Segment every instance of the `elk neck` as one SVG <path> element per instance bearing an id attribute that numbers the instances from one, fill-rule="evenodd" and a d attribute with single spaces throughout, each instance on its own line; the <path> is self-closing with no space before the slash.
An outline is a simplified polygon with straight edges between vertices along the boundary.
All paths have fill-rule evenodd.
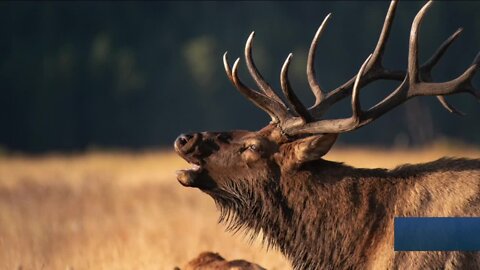
<path id="1" fill-rule="evenodd" d="M 383 169 L 358 169 L 338 163 L 323 160 L 319 160 L 305 165 L 291 172 L 280 172 L 278 178 L 255 188 L 255 192 L 244 191 L 244 202 L 249 202 L 249 205 L 240 206 L 240 202 L 232 206 L 235 221 L 230 224 L 231 229 L 243 228 L 255 235 L 261 232 L 265 243 L 281 250 L 292 262 L 295 269 L 329 269 L 332 265 L 344 269 L 366 263 L 369 250 L 373 249 L 380 231 L 386 230 L 387 223 L 393 215 L 392 204 L 397 192 L 396 181 L 386 180 L 388 171 Z M 256 198 L 247 198 L 252 195 Z"/>

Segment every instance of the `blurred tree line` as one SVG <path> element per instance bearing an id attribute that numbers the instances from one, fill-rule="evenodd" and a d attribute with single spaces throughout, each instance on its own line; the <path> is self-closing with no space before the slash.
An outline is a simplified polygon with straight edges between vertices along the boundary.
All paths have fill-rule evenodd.
<path id="1" fill-rule="evenodd" d="M 257 129 L 268 123 L 268 117 L 242 97 L 229 83 L 223 70 L 222 55 L 228 49 L 231 63 L 237 56 L 242 56 L 240 76 L 253 86 L 244 66 L 243 47 L 250 32 L 255 29 L 254 57 L 265 78 L 278 90 L 280 68 L 289 51 L 294 54 L 290 75 L 291 82 L 305 104 L 312 104 L 314 99 L 308 88 L 305 72 L 306 58 L 311 39 L 326 14 L 333 11 L 333 16 L 320 42 L 316 62 L 318 78 L 324 89 L 332 89 L 352 77 L 375 45 L 389 4 L 385 2 L 181 2 L 0 2 L 0 146 L 10 150 L 30 152 L 83 150 L 89 147 L 120 147 L 137 148 L 169 146 L 178 134 L 196 130 Z M 471 96 L 462 95 L 449 98 L 452 104 L 468 114 L 464 118 L 447 113 L 433 97 L 416 98 L 362 129 L 342 136 L 340 141 L 348 143 L 395 145 L 420 145 L 445 136 L 480 145 L 480 106 Z M 436 2 L 424 20 L 420 35 L 420 59 L 425 61 L 443 41 L 460 26 L 465 30 L 433 72 L 437 81 L 452 79 L 463 71 L 480 49 L 480 2 Z M 388 68 L 406 68 L 408 37 L 412 19 L 424 2 L 405 2 L 399 4 L 384 62 Z M 364 108 L 372 105 L 390 92 L 398 82 L 378 82 L 362 90 L 361 100 Z M 345 117 L 351 113 L 348 98 L 329 113 L 329 117 Z M 475 85 L 480 86 L 480 75 L 476 75 Z"/>

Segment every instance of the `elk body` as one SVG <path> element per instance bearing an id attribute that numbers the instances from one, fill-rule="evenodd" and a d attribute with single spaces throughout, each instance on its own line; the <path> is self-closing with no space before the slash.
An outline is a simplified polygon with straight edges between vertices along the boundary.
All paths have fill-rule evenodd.
<path id="1" fill-rule="evenodd" d="M 411 27 L 407 71 L 394 71 L 383 68 L 382 59 L 397 3 L 392 0 L 376 48 L 363 64 L 357 75 L 341 86 L 327 93 L 320 88 L 316 80 L 313 62 L 317 42 L 329 18 L 325 18 L 314 38 L 308 55 L 307 72 L 309 83 L 316 100 L 314 105 L 308 109 L 301 103 L 292 90 L 287 77 L 291 55 L 287 58 L 281 72 L 281 86 L 287 102 L 281 99 L 259 73 L 252 59 L 253 32 L 248 40 L 244 51 L 249 72 L 262 92 L 247 87 L 237 76 L 239 59 L 230 67 L 225 53 L 224 62 L 227 76 L 237 89 L 252 102 L 271 116 L 273 121 L 259 131 L 206 132 L 180 135 L 174 145 L 178 154 L 193 165 L 192 169 L 178 171 L 177 179 L 184 186 L 198 188 L 212 197 L 220 210 L 220 218 L 233 230 L 245 229 L 254 236 L 261 233 L 266 244 L 278 248 L 292 263 L 294 269 L 478 269 L 480 265 L 480 252 L 393 252 L 393 217 L 424 216 L 439 217 L 480 216 L 480 160 L 445 158 L 425 164 L 404 165 L 394 169 L 360 169 L 322 159 L 334 143 L 339 134 L 364 126 L 414 96 L 436 96 L 444 107 L 451 112 L 459 112 L 445 100 L 445 96 L 460 93 L 468 93 L 480 99 L 480 94 L 472 85 L 471 80 L 479 66 L 480 53 L 462 75 L 452 80 L 440 83 L 432 82 L 431 70 L 460 32 L 460 29 L 447 39 L 427 62 L 420 66 L 418 62 L 418 33 L 421 22 L 432 2 L 427 3 L 416 15 Z M 359 89 L 371 82 L 382 79 L 401 81 L 400 85 L 388 96 L 368 110 L 362 109 L 359 100 Z M 323 119 L 323 115 L 333 104 L 350 95 L 352 100 L 352 116 L 344 119 Z"/>

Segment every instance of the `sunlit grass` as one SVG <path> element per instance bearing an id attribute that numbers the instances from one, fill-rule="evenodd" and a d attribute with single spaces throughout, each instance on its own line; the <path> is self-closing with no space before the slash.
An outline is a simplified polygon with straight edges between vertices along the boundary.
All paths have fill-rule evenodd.
<path id="1" fill-rule="evenodd" d="M 54 154 L 38 157 L 15 155 L 0 156 L 0 269 L 63 269 L 172 269 L 177 265 L 182 265 L 202 251 L 209 250 L 219 252 L 228 259 L 243 258 L 260 264 L 270 269 L 289 269 L 288 262 L 275 250 L 266 251 L 257 241 L 250 246 L 241 234 L 233 236 L 216 223 L 218 215 L 212 200 L 206 195 L 197 190 L 184 188 L 176 182 L 174 172 L 187 164 L 171 152 L 165 150 L 138 153 L 118 152 L 95 152 L 73 155 Z M 394 150 L 336 147 L 325 158 L 363 167 L 393 167 L 402 163 L 414 163 L 430 161 L 445 156 L 480 157 L 480 150 L 472 147 L 452 147 L 442 143 L 422 149 L 412 150 L 398 149 Z"/>

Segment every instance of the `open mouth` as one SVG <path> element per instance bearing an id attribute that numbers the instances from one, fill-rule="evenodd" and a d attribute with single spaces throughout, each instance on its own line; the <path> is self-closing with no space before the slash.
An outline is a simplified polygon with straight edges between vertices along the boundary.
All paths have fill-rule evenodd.
<path id="1" fill-rule="evenodd" d="M 202 173 L 203 169 L 201 165 L 190 163 L 193 166 L 189 169 L 184 169 L 178 170 L 176 171 L 177 179 L 181 185 L 188 187 L 191 187 L 195 185 L 195 181 L 199 176 Z"/>
<path id="2" fill-rule="evenodd" d="M 177 177 L 177 181 L 184 186 L 189 187 L 195 186 L 195 181 L 203 171 L 202 165 L 200 160 L 192 155 L 196 147 L 196 145 L 200 138 L 199 134 L 187 135 L 181 135 L 175 140 L 174 147 L 176 152 L 185 160 L 189 163 L 192 167 L 188 169 L 184 169 L 176 171 Z"/>

